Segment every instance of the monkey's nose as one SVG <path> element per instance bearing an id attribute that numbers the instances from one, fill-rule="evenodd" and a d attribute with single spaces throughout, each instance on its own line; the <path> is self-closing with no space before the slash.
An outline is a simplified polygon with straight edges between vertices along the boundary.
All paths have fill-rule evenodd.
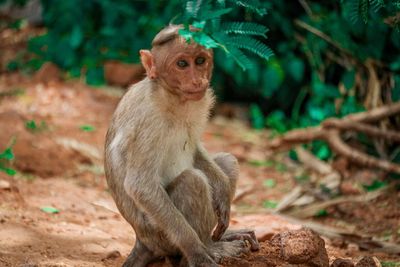
<path id="1" fill-rule="evenodd" d="M 192 80 L 192 85 L 196 87 L 199 87 L 201 85 L 201 81 L 199 80 Z"/>

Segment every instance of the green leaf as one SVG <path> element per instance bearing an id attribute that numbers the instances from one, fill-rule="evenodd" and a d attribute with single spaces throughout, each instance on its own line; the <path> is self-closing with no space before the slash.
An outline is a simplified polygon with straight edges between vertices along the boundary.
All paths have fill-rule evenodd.
<path id="1" fill-rule="evenodd" d="M 282 111 L 278 110 L 277 110 L 268 115 L 268 116 L 266 119 L 266 125 L 270 128 L 274 129 L 275 130 L 279 133 L 283 133 L 287 131 L 288 129 L 287 124 L 286 126 L 285 120 L 287 119 L 285 115 Z"/>
<path id="2" fill-rule="evenodd" d="M 266 14 L 267 14 L 267 10 L 261 5 L 260 1 L 256 0 L 229 0 L 232 2 L 236 4 L 237 5 L 242 6 L 248 9 L 257 13 L 258 15 L 263 16 Z"/>
<path id="3" fill-rule="evenodd" d="M 14 159 L 14 155 L 12 151 L 11 147 L 9 147 L 5 149 L 0 155 L 0 159 L 4 159 L 9 161 Z"/>
<path id="4" fill-rule="evenodd" d="M 44 212 L 53 214 L 58 213 L 59 213 L 59 210 L 57 208 L 50 206 L 47 206 L 39 208 Z"/>
<path id="5" fill-rule="evenodd" d="M 92 132 L 96 130 L 94 126 L 86 124 L 87 125 L 82 125 L 78 128 L 81 128 L 79 129 L 85 132 Z"/>
<path id="6" fill-rule="evenodd" d="M 20 68 L 20 64 L 15 60 L 11 60 L 10 63 L 9 61 L 6 67 L 7 71 L 12 71 L 10 72 L 18 70 Z"/>
<path id="7" fill-rule="evenodd" d="M 367 185 L 363 185 L 364 188 L 369 192 L 377 190 L 387 186 L 388 184 L 387 182 L 378 180 L 374 180 L 372 183 L 372 184 Z"/>
<path id="8" fill-rule="evenodd" d="M 347 90 L 349 90 L 353 88 L 355 83 L 355 74 L 356 74 L 354 69 L 350 70 L 352 71 L 347 71 L 343 74 L 342 78 L 342 82 Z"/>
<path id="9" fill-rule="evenodd" d="M 276 181 L 273 179 L 267 179 L 263 181 L 263 186 L 267 187 L 268 188 L 274 188 L 276 185 Z"/>
<path id="10" fill-rule="evenodd" d="M 189 41 L 193 38 L 194 32 L 189 31 L 191 30 L 185 29 L 180 29 L 178 32 L 179 35 L 183 37 L 186 41 L 191 42 Z"/>
<path id="11" fill-rule="evenodd" d="M 284 163 L 278 162 L 275 167 L 275 168 L 278 172 L 282 173 L 287 171 L 287 167 Z"/>
<path id="12" fill-rule="evenodd" d="M 297 175 L 295 176 L 295 180 L 300 183 L 305 183 L 309 181 L 310 181 L 310 176 L 306 174 L 300 174 L 302 175 Z"/>
<path id="13" fill-rule="evenodd" d="M 199 18 L 202 20 L 210 20 L 212 19 L 221 17 L 221 16 L 231 12 L 232 10 L 232 8 L 224 8 L 226 9 L 221 9 L 213 11 L 205 12 L 205 14 L 201 14 L 201 16 Z"/>
<path id="14" fill-rule="evenodd" d="M 199 12 L 201 8 L 202 2 L 204 1 L 200 0 L 195 0 L 197 1 L 188 1 L 186 2 L 186 6 L 185 10 L 187 15 L 190 17 L 197 18 Z"/>
<path id="15" fill-rule="evenodd" d="M 206 24 L 206 21 L 196 21 L 191 25 L 194 27 L 199 29 L 203 29 Z"/>
<path id="16" fill-rule="evenodd" d="M 320 159 L 325 160 L 329 158 L 331 154 L 331 151 L 328 145 L 324 144 L 323 144 L 321 145 L 320 145 L 316 153 L 316 156 Z"/>
<path id="17" fill-rule="evenodd" d="M 278 203 L 275 201 L 271 200 L 267 200 L 263 202 L 263 207 L 269 209 L 274 209 L 277 207 Z"/>
<path id="18" fill-rule="evenodd" d="M 268 61 L 267 67 L 263 73 L 262 72 L 262 77 L 263 85 L 261 89 L 261 92 L 264 97 L 268 98 L 270 97 L 279 89 L 283 82 L 285 78 L 285 73 L 279 61 L 274 59 L 272 59 L 269 63 Z"/>
<path id="19" fill-rule="evenodd" d="M 226 22 L 221 25 L 221 30 L 225 32 L 227 34 L 233 33 L 246 35 L 250 35 L 261 36 L 265 38 L 266 38 L 266 34 L 268 30 L 266 26 L 257 23 L 249 22 Z"/>
<path id="20" fill-rule="evenodd" d="M 209 36 L 203 32 L 196 32 L 193 36 L 194 41 L 208 49 L 218 47 L 218 44 Z"/>
<path id="21" fill-rule="evenodd" d="M 29 130 L 36 130 L 38 128 L 35 121 L 34 120 L 30 120 L 30 121 L 25 122 L 25 128 Z"/>
<path id="22" fill-rule="evenodd" d="M 273 51 L 267 46 L 263 43 L 259 41 L 258 40 L 248 36 L 236 36 L 228 38 L 226 44 L 238 47 L 239 48 L 248 50 L 267 60 L 272 56 L 274 55 Z"/>
<path id="23" fill-rule="evenodd" d="M 102 67 L 97 67 L 88 69 L 86 75 L 86 81 L 89 85 L 98 86 L 104 84 L 104 72 Z"/>
<path id="24" fill-rule="evenodd" d="M 252 127 L 256 129 L 260 129 L 264 128 L 264 116 L 261 110 L 257 104 L 252 104 L 251 103 L 249 113 L 250 111 L 250 118 L 252 125 Z"/>
<path id="25" fill-rule="evenodd" d="M 304 77 L 305 67 L 304 62 L 300 59 L 296 57 L 290 59 L 288 64 L 287 66 L 289 74 L 294 78 L 294 80 L 298 82 L 302 81 L 303 77 Z"/>
<path id="26" fill-rule="evenodd" d="M 271 161 L 267 161 L 253 160 L 249 160 L 248 163 L 254 166 L 259 167 L 272 167 L 274 164 L 275 163 Z"/>
<path id="27" fill-rule="evenodd" d="M 79 25 L 75 25 L 71 33 L 70 39 L 70 43 L 71 47 L 76 48 L 82 43 L 83 39 L 83 34 L 82 30 Z"/>
<path id="28" fill-rule="evenodd" d="M 328 216 L 328 211 L 325 209 L 320 209 L 322 210 L 318 210 L 315 214 L 314 216 L 317 217 L 324 217 Z"/>
<path id="29" fill-rule="evenodd" d="M 5 173 L 11 176 L 14 176 L 16 174 L 16 170 L 9 168 L 4 168 Z"/>

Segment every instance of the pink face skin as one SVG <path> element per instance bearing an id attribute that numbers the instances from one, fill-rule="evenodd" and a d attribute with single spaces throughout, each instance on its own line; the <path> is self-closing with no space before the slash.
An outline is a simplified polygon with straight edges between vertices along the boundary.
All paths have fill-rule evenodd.
<path id="1" fill-rule="evenodd" d="M 168 46 L 168 49 L 162 50 L 153 55 L 150 51 L 144 50 L 140 50 L 142 62 L 150 79 L 156 79 L 171 93 L 180 97 L 183 102 L 190 101 L 198 101 L 203 98 L 209 86 L 212 73 L 213 63 L 213 56 L 212 51 L 195 44 L 179 43 L 178 42 Z"/>

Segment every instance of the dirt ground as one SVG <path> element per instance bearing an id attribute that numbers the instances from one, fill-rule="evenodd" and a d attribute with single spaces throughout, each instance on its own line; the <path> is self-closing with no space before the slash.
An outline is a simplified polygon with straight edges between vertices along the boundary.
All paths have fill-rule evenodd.
<path id="1" fill-rule="evenodd" d="M 12 178 L 0 172 L 0 266 L 120 266 L 134 244 L 134 232 L 118 213 L 107 190 L 102 163 L 104 138 L 108 123 L 123 91 L 113 88 L 88 88 L 77 81 L 61 82 L 33 83 L 29 77 L 8 74 L 0 76 L 0 147 L 1 151 L 15 138 L 13 167 L 19 172 Z M 232 208 L 231 228 L 254 228 L 261 243 L 262 249 L 243 258 L 225 262 L 225 266 L 279 266 L 268 242 L 273 235 L 281 231 L 299 229 L 302 225 L 270 212 L 265 201 L 278 201 L 296 185 L 295 174 L 298 170 L 290 165 L 290 161 L 284 154 L 273 155 L 264 149 L 269 132 L 257 132 L 249 129 L 244 122 L 229 120 L 217 115 L 213 117 L 203 137 L 206 146 L 210 152 L 227 151 L 237 156 L 241 164 L 241 172 L 236 199 Z M 339 205 L 329 211 L 329 215 L 314 221 L 363 233 L 398 244 L 400 232 L 400 193 L 396 192 L 367 203 L 355 203 Z M 375 255 L 382 261 L 395 263 L 400 261 L 399 255 L 362 250 L 357 244 L 324 238 L 330 262 L 339 257 L 351 259 L 355 262 L 363 255 Z M 57 213 L 44 212 L 43 207 L 57 208 Z M 29 127 L 26 122 L 35 121 L 36 127 Z"/>

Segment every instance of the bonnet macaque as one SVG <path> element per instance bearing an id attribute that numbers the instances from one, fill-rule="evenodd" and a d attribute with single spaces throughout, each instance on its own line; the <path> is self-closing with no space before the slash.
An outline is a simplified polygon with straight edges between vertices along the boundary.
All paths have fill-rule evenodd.
<path id="1" fill-rule="evenodd" d="M 182 26 L 170 25 L 157 34 L 152 43 L 152 50 L 140 50 L 141 61 L 146 71 L 147 77 L 130 88 L 118 105 L 107 134 L 105 149 L 105 166 L 107 181 L 113 197 L 122 215 L 134 228 L 136 235 L 136 243 L 123 266 L 146 266 L 149 262 L 165 257 L 181 257 L 180 266 L 215 266 L 224 257 L 235 257 L 251 250 L 258 250 L 259 246 L 253 231 L 246 230 L 236 231 L 227 231 L 230 214 L 230 205 L 235 192 L 236 183 L 238 176 L 238 163 L 235 157 L 224 152 L 211 157 L 203 147 L 200 139 L 207 122 L 210 108 L 213 104 L 214 98 L 210 83 L 213 65 L 213 52 L 193 42 L 188 43 L 177 33 Z"/>

